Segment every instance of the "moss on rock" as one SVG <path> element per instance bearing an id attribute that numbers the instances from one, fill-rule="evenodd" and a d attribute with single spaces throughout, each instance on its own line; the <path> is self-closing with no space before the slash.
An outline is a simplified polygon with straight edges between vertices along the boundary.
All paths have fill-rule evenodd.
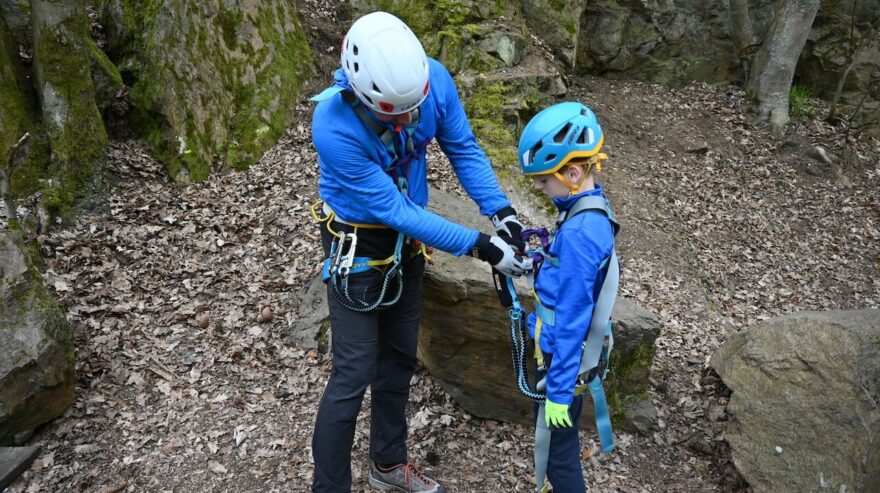
<path id="1" fill-rule="evenodd" d="M 256 161 L 281 135 L 292 117 L 301 85 L 312 74 L 311 53 L 292 0 L 224 2 L 188 0 L 169 4 L 160 0 L 104 0 L 102 12 L 111 37 L 112 55 L 131 82 L 132 118 L 173 178 L 180 182 L 204 179 L 217 161 L 223 161 L 228 168 L 243 169 Z"/>
<path id="2" fill-rule="evenodd" d="M 77 2 L 58 3 L 42 1 L 33 1 L 34 67 L 42 108 L 44 124 L 51 151 L 49 174 L 58 178 L 56 201 L 48 208 L 51 213 L 63 212 L 75 199 L 89 194 L 93 187 L 93 181 L 99 176 L 98 169 L 104 155 L 107 137 L 100 114 L 95 103 L 95 92 L 91 77 L 88 47 L 88 29 L 87 20 L 81 4 Z"/>
<path id="3" fill-rule="evenodd" d="M 60 415 L 74 399 L 75 383 L 73 332 L 56 300 L 50 295 L 42 283 L 41 277 L 31 258 L 33 254 L 25 245 L 18 231 L 0 231 L 0 257 L 4 260 L 0 265 L 0 353 L 7 357 L 0 361 L 0 399 L 4 404 L 0 409 L 0 445 L 12 445 L 25 440 L 36 427 Z"/>
<path id="4" fill-rule="evenodd" d="M 480 144 L 492 162 L 494 167 L 504 174 L 509 172 L 509 167 L 516 164 L 516 138 L 513 133 L 505 124 L 502 110 L 507 101 L 507 96 L 509 88 L 501 81 L 487 82 L 483 79 L 478 79 L 473 87 L 473 91 L 465 104 L 465 109 L 469 117 L 472 128 Z"/>
<path id="5" fill-rule="evenodd" d="M 17 80 L 10 57 L 11 40 L 7 36 L 7 27 L 2 17 L 0 17 L 0 115 L 3 115 L 0 119 L 0 169 L 5 168 L 9 163 L 12 147 L 24 133 L 29 131 L 31 126 L 27 113 L 23 94 L 18 85 Z"/>
<path id="6" fill-rule="evenodd" d="M 648 380 L 655 350 L 653 344 L 648 342 L 642 342 L 631 351 L 626 353 L 619 351 L 613 352 L 610 361 L 610 372 L 606 384 L 606 394 L 612 413 L 612 421 L 615 426 L 622 425 L 626 420 L 626 409 L 633 403 L 650 398 L 647 392 L 648 388 Z"/>

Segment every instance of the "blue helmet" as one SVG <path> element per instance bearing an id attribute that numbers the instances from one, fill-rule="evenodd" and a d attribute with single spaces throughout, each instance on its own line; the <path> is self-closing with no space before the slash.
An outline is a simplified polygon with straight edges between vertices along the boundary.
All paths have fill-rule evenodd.
<path id="1" fill-rule="evenodd" d="M 574 158 L 588 158 L 598 154 L 604 142 L 603 132 L 593 112 L 585 105 L 575 102 L 563 102 L 544 109 L 532 118 L 526 126 L 521 135 L 518 148 L 520 167 L 525 175 L 537 175 L 554 173 Z"/>

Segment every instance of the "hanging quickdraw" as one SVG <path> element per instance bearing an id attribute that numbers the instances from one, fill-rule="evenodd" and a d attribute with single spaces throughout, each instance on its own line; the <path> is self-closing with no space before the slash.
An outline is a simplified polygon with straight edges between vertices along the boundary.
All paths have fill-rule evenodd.
<path id="1" fill-rule="evenodd" d="M 320 200 L 312 207 L 312 214 L 318 222 L 326 222 L 327 229 L 335 237 L 331 243 L 329 255 L 324 261 L 322 279 L 330 284 L 335 297 L 342 306 L 357 312 L 367 312 L 389 308 L 398 302 L 403 292 L 403 269 L 402 254 L 404 242 L 408 239 L 398 231 L 393 254 L 385 259 L 376 259 L 356 256 L 359 229 L 387 228 L 383 225 L 361 224 L 347 222 L 338 217 L 327 204 Z M 402 196 L 409 197 L 408 181 L 412 161 L 421 159 L 431 139 L 427 139 L 418 145 L 413 144 L 413 135 L 419 123 L 419 109 L 414 109 L 412 123 L 404 127 L 395 127 L 393 131 L 369 115 L 358 99 L 351 92 L 343 91 L 342 95 L 364 124 L 375 132 L 392 159 L 391 165 L 383 170 L 391 176 Z M 384 269 L 382 285 L 378 298 L 372 302 L 353 298 L 349 290 L 349 276 L 371 269 Z M 351 232 L 334 231 L 331 225 L 334 221 L 353 228 Z M 424 244 L 419 244 L 414 254 L 421 254 L 429 258 Z M 396 282 L 397 288 L 388 300 L 392 282 Z M 322 205 L 323 218 L 317 211 L 318 204 Z"/>

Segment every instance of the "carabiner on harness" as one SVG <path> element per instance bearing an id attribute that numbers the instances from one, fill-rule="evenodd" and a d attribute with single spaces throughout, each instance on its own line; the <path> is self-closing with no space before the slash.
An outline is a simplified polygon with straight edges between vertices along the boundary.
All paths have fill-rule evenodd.
<path id="1" fill-rule="evenodd" d="M 374 260 L 364 257 L 356 257 L 357 233 L 341 233 L 339 237 L 333 241 L 329 258 L 325 260 L 326 266 L 324 278 L 331 283 L 333 295 L 341 305 L 353 311 L 364 312 L 386 309 L 397 303 L 403 293 L 403 275 L 401 261 L 401 253 L 403 241 L 403 235 L 399 233 L 395 248 L 395 253 L 390 257 L 383 260 Z M 351 275 L 382 267 L 387 266 L 383 277 L 381 289 L 376 301 L 370 302 L 352 297 L 348 287 Z M 391 281 L 396 281 L 397 291 L 391 299 L 386 300 Z"/>

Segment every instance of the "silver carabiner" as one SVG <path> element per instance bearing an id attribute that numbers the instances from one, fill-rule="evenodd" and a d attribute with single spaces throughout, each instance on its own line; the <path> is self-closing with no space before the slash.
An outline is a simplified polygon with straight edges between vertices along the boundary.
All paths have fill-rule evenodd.
<path id="1" fill-rule="evenodd" d="M 345 232 L 341 232 L 339 237 L 336 241 L 335 250 L 335 256 L 332 263 L 332 267 L 338 267 L 342 258 L 343 254 L 345 240 L 347 235 Z"/>
<path id="2" fill-rule="evenodd" d="M 347 276 L 349 273 L 354 262 L 356 246 L 357 246 L 357 235 L 353 232 L 347 234 L 343 233 L 343 241 L 340 247 L 340 253 L 344 248 L 344 240 L 348 240 L 350 243 L 347 253 L 341 257 L 341 261 L 339 271 L 342 276 Z"/>

